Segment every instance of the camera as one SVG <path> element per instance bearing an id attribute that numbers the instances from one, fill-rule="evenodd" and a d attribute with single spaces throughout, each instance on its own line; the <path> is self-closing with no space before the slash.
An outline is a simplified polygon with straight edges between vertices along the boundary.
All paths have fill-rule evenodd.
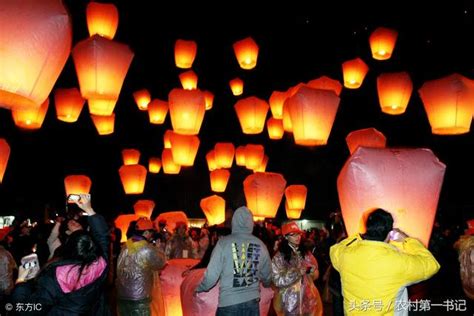
<path id="1" fill-rule="evenodd" d="M 67 199 L 67 202 L 70 203 L 74 203 L 80 201 L 80 195 L 78 194 L 70 194 Z"/>

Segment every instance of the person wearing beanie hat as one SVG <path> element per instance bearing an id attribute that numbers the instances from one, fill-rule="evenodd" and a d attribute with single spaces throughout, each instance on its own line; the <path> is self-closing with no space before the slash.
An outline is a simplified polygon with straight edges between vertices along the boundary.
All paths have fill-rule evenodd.
<path id="1" fill-rule="evenodd" d="M 243 206 L 235 210 L 232 220 L 232 234 L 219 239 L 212 252 L 211 258 L 203 279 L 196 289 L 196 292 L 209 291 L 219 280 L 219 297 L 217 315 L 247 315 L 256 316 L 260 315 L 259 303 L 260 297 L 260 281 L 266 287 L 271 286 L 271 263 L 269 253 L 264 243 L 252 234 L 254 224 L 252 214 L 247 207 Z"/>
<path id="2" fill-rule="evenodd" d="M 315 258 L 310 251 L 303 251 L 300 246 L 302 237 L 304 233 L 298 226 L 296 222 L 292 221 L 282 225 L 281 230 L 284 237 L 280 243 L 277 251 L 272 260 L 272 277 L 276 290 L 273 302 L 273 307 L 278 315 L 323 315 L 323 310 L 322 301 L 314 282 L 319 276 L 318 264 Z"/>
<path id="3" fill-rule="evenodd" d="M 150 242 L 154 234 L 154 227 L 151 220 L 143 217 L 136 221 L 132 236 L 130 237 L 122 248 L 117 261 L 117 275 L 116 280 L 118 311 L 120 315 L 151 315 L 151 297 L 154 279 L 154 271 L 163 268 L 166 262 L 164 252 L 158 247 L 156 247 Z"/>

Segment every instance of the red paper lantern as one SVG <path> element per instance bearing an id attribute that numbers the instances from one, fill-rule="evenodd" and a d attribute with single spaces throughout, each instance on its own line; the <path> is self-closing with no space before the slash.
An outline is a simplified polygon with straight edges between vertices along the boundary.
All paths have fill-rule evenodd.
<path id="1" fill-rule="evenodd" d="M 153 210 L 155 206 L 155 202 L 151 200 L 139 200 L 133 205 L 135 213 L 138 217 L 145 217 L 149 219 L 150 219 L 153 212 Z"/>
<path id="2" fill-rule="evenodd" d="M 250 37 L 249 37 L 242 40 L 235 42 L 233 45 L 234 52 L 236 57 L 239 64 L 242 69 L 249 70 L 255 68 L 257 61 L 258 56 L 259 48 L 255 41 Z"/>
<path id="3" fill-rule="evenodd" d="M 4 138 L 0 138 L 0 183 L 2 183 L 3 179 L 7 166 L 10 154 L 10 147 L 6 140 Z"/>
<path id="4" fill-rule="evenodd" d="M 136 164 L 137 165 L 124 165 L 120 167 L 119 172 L 121 180 L 125 193 L 126 194 L 139 194 L 143 193 L 147 174 L 147 170 L 144 166 Z"/>
<path id="5" fill-rule="evenodd" d="M 178 39 L 175 44 L 174 50 L 175 62 L 176 66 L 179 68 L 187 69 L 191 68 L 195 58 L 197 51 L 197 43 L 194 41 L 190 41 Z"/>
<path id="6" fill-rule="evenodd" d="M 86 194 L 90 193 L 90 190 L 92 183 L 89 177 L 85 175 L 70 175 L 65 177 L 64 182 L 66 194 L 67 197 L 71 194 Z"/>
<path id="7" fill-rule="evenodd" d="M 358 58 L 346 61 L 342 64 L 344 83 L 344 87 L 351 89 L 355 89 L 359 88 L 362 84 L 365 77 L 369 69 L 362 59 Z"/>
<path id="8" fill-rule="evenodd" d="M 237 114 L 242 130 L 244 134 L 258 134 L 262 132 L 265 125 L 265 121 L 269 106 L 266 101 L 255 97 L 250 97 L 240 100 L 233 106 Z"/>
<path id="9" fill-rule="evenodd" d="M 346 138 L 346 142 L 349 149 L 351 155 L 361 146 L 367 147 L 384 148 L 386 145 L 386 137 L 380 132 L 374 128 L 367 128 L 365 129 L 357 130 L 349 133 Z"/>
<path id="10" fill-rule="evenodd" d="M 117 8 L 112 4 L 101 3 L 95 2 L 90 2 L 87 6 L 86 13 L 88 29 L 90 36 L 97 34 L 101 36 L 111 40 L 114 38 L 116 31 L 118 27 L 119 16 Z"/>
<path id="11" fill-rule="evenodd" d="M 274 218 L 278 210 L 286 185 L 286 181 L 282 175 L 277 173 L 255 173 L 247 177 L 244 182 L 244 191 L 247 203 L 247 206 L 251 211 L 254 216 L 259 216 L 267 218 Z"/>
<path id="12" fill-rule="evenodd" d="M 73 88 L 69 89 L 56 89 L 54 96 L 57 118 L 62 121 L 70 123 L 76 122 L 81 112 L 85 102 L 77 88 Z"/>
<path id="13" fill-rule="evenodd" d="M 135 149 L 126 149 L 122 150 L 122 156 L 124 165 L 134 165 L 139 163 L 140 155 L 140 151 L 139 151 Z"/>
<path id="14" fill-rule="evenodd" d="M 413 88 L 412 82 L 408 73 L 404 72 L 400 72 L 398 73 L 390 73 L 382 74 L 377 77 L 377 87 L 379 102 L 383 113 L 385 113 L 394 115 L 403 114 L 407 107 Z"/>
<path id="15" fill-rule="evenodd" d="M 377 60 L 385 60 L 389 59 L 392 55 L 398 35 L 398 31 L 389 28 L 379 27 L 373 31 L 369 38 L 369 41 L 372 54 L 372 57 Z"/>

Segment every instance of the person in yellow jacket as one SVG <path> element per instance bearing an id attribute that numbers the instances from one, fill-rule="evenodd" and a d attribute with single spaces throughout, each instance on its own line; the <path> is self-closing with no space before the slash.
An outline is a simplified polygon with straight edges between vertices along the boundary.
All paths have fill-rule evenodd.
<path id="1" fill-rule="evenodd" d="M 397 229 L 393 229 L 393 219 L 391 214 L 382 209 L 376 209 L 367 218 L 365 234 L 351 236 L 330 248 L 330 258 L 335 269 L 341 274 L 342 292 L 344 300 L 344 311 L 346 315 L 407 315 L 409 310 L 407 290 L 407 286 L 427 279 L 437 273 L 440 267 L 439 263 L 422 243 L 416 239 L 408 237 L 405 233 Z"/>

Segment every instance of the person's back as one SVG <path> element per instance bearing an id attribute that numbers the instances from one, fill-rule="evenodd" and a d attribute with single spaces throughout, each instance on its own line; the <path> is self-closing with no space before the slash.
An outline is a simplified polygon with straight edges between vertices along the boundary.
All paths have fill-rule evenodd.
<path id="1" fill-rule="evenodd" d="M 398 241 L 389 242 L 387 237 L 392 228 L 393 221 L 390 214 L 382 210 L 377 210 L 369 216 L 367 223 L 367 233 L 362 237 L 358 235 L 352 236 L 331 247 L 330 255 L 333 266 L 340 273 L 341 277 L 344 301 L 344 308 L 346 315 L 393 315 L 395 310 L 402 311 L 406 306 L 399 305 L 406 300 L 406 286 L 429 278 L 439 270 L 439 264 L 429 251 L 416 239 L 407 237 L 403 232 L 397 231 L 400 237 L 395 237 Z M 374 225 L 375 229 L 371 232 L 371 220 L 377 221 L 386 216 L 390 217 L 391 222 L 383 227 Z"/>
<path id="2" fill-rule="evenodd" d="M 232 234 L 219 239 L 213 251 L 212 256 L 203 280 L 196 290 L 198 292 L 207 291 L 214 286 L 220 278 L 218 314 L 223 308 L 248 302 L 255 300 L 257 310 L 258 312 L 258 300 L 260 297 L 259 282 L 262 281 L 267 288 L 271 282 L 271 262 L 267 248 L 261 240 L 251 234 L 253 227 L 253 222 L 252 215 L 246 207 L 240 207 L 235 212 L 232 221 Z"/>
<path id="3" fill-rule="evenodd" d="M 464 292 L 469 299 L 474 300 L 474 220 L 470 220 L 468 223 L 468 229 L 466 229 L 465 234 L 461 236 L 454 246 L 458 250 L 459 258 L 458 256 L 460 267 L 460 274 L 462 285 Z"/>

